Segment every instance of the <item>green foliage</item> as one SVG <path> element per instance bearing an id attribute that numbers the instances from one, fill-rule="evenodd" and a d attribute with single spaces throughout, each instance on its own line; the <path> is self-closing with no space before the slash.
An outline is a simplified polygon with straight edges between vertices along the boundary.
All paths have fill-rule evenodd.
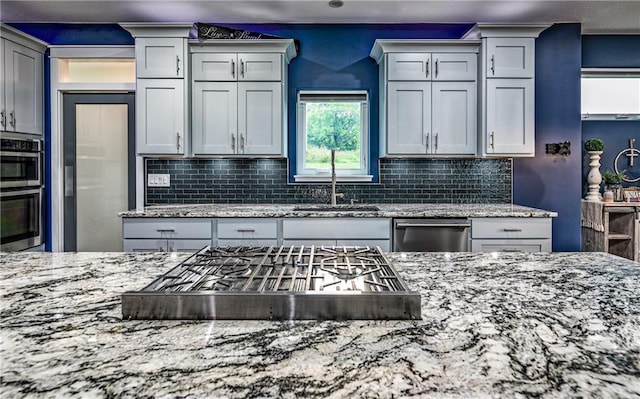
<path id="1" fill-rule="evenodd" d="M 615 173 L 606 171 L 601 173 L 603 183 L 606 185 L 615 185 L 619 184 L 627 177 L 623 170 L 623 172 Z"/>
<path id="2" fill-rule="evenodd" d="M 359 150 L 360 142 L 360 103 L 354 102 L 336 102 L 314 103 L 307 103 L 306 115 L 307 121 L 307 144 L 319 147 L 330 149 L 334 148 L 339 150 L 348 151 Z"/>
<path id="3" fill-rule="evenodd" d="M 604 149 L 604 143 L 602 140 L 598 139 L 590 139 L 585 142 L 584 147 L 586 151 L 603 151 Z"/>

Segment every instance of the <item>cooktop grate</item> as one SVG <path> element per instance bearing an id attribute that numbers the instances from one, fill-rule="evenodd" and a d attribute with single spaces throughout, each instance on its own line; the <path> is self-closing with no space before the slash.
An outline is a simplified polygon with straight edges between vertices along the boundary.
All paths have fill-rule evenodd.
<path id="1" fill-rule="evenodd" d="M 411 319 L 420 318 L 420 297 L 417 292 L 411 292 L 378 247 L 326 246 L 238 246 L 234 247 L 205 247 L 141 290 L 127 292 L 122 295 L 123 318 L 146 319 Z"/>

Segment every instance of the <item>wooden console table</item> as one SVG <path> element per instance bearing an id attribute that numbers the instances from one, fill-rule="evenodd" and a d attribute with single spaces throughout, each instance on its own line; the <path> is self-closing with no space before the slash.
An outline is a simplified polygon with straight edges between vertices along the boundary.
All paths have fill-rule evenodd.
<path id="1" fill-rule="evenodd" d="M 607 203 L 582 200 L 582 251 L 597 252 L 606 252 L 636 261 L 640 261 L 640 203 Z"/>

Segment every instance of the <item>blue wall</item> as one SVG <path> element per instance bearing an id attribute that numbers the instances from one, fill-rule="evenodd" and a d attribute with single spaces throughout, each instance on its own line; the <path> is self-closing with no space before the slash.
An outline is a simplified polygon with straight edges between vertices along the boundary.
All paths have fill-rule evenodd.
<path id="1" fill-rule="evenodd" d="M 581 193 L 581 149 L 580 93 L 581 41 L 581 24 L 557 24 L 545 30 L 536 41 L 536 109 L 535 113 L 536 129 L 536 157 L 530 158 L 514 159 L 513 172 L 513 197 L 514 203 L 555 211 L 560 215 L 553 222 L 553 251 L 579 251 L 581 247 L 580 209 Z M 545 155 L 545 144 L 571 141 L 572 151 L 571 156 Z"/>
<path id="2" fill-rule="evenodd" d="M 575 251 L 580 249 L 581 160 L 580 91 L 581 40 L 579 24 L 559 24 L 542 33 L 536 45 L 536 158 L 514 160 L 513 168 L 514 180 L 513 186 L 515 203 L 556 211 L 560 215 L 553 223 L 554 251 Z M 459 38 L 471 25 L 467 24 L 339 25 L 278 24 L 236 25 L 244 29 L 298 39 L 301 45 L 299 54 L 290 65 L 289 103 L 289 142 L 294 143 L 295 94 L 298 89 L 319 88 L 341 88 L 362 89 L 370 91 L 372 104 L 378 104 L 377 67 L 369 54 L 375 38 Z M 19 29 L 54 44 L 132 44 L 133 40 L 118 25 L 13 24 Z M 573 154 L 568 157 L 544 155 L 545 144 L 570 140 L 573 146 Z M 377 155 L 378 116 L 377 107 L 371 107 L 372 156 Z M 291 163 L 296 164 L 292 152 Z"/>
<path id="3" fill-rule="evenodd" d="M 587 68 L 640 68 L 640 35 L 614 35 L 600 36 L 584 35 L 582 45 L 582 67 Z M 640 148 L 640 120 L 604 121 L 582 121 L 582 143 L 591 138 L 599 138 L 604 141 L 605 147 L 601 160 L 601 171 L 614 171 L 614 159 L 620 151 L 629 148 L 629 139 L 636 138 L 635 149 Z M 640 161 L 637 157 L 634 161 L 634 167 L 630 166 L 628 161 L 618 161 L 618 170 L 624 170 L 633 179 L 640 178 Z M 583 166 L 583 193 L 586 193 L 586 177 L 588 173 L 588 161 L 586 157 Z M 622 186 L 631 185 L 626 183 Z"/>

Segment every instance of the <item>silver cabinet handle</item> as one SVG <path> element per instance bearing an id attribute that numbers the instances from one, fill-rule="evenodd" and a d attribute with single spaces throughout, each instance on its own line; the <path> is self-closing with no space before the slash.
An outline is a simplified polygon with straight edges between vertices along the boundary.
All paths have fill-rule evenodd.
<path id="1" fill-rule="evenodd" d="M 522 232 L 522 229 L 520 228 L 503 228 L 503 231 L 506 232 Z"/>
<path id="2" fill-rule="evenodd" d="M 180 58 L 177 54 L 176 57 L 176 70 L 177 76 L 179 76 L 180 70 Z"/>
<path id="3" fill-rule="evenodd" d="M 241 72 L 241 77 L 244 78 L 245 76 L 245 70 L 244 63 L 242 59 L 240 59 L 240 65 L 241 69 L 240 74 Z"/>
<path id="4" fill-rule="evenodd" d="M 6 116 L 4 108 L 1 112 L 0 110 L 0 124 L 3 126 L 1 127 L 6 127 Z"/>
<path id="5" fill-rule="evenodd" d="M 491 64 L 490 69 L 492 73 L 492 75 L 495 75 L 495 55 L 492 55 L 490 59 Z"/>
<path id="6" fill-rule="evenodd" d="M 436 227 L 434 228 L 442 227 L 446 227 L 465 228 L 470 227 L 470 223 L 444 223 L 440 224 L 422 223 L 410 223 L 406 224 L 402 223 L 398 223 L 394 226 L 401 229 L 412 228 L 429 228 Z"/>
<path id="7" fill-rule="evenodd" d="M 425 136 L 425 140 L 426 138 L 425 143 L 426 149 L 428 152 L 429 148 L 430 134 L 431 133 L 426 133 Z"/>
<path id="8" fill-rule="evenodd" d="M 435 138 L 434 149 L 437 150 L 438 148 L 438 133 L 435 133 L 435 135 L 434 140 Z"/>
<path id="9" fill-rule="evenodd" d="M 428 78 L 429 76 L 429 66 L 430 62 L 428 59 L 426 62 L 426 73 L 425 77 Z"/>
<path id="10" fill-rule="evenodd" d="M 231 143 L 232 151 L 235 152 L 236 148 L 236 139 L 234 134 L 231 134 Z"/>
<path id="11" fill-rule="evenodd" d="M 240 148 L 244 154 L 245 151 L 245 140 L 243 134 L 240 134 Z"/>
<path id="12" fill-rule="evenodd" d="M 64 193 L 65 197 L 72 197 L 74 194 L 74 168 L 73 166 L 65 165 L 64 168 Z"/>
<path id="13" fill-rule="evenodd" d="M 235 78 L 235 62 L 232 58 L 231 63 L 231 74 L 232 78 Z"/>
<path id="14" fill-rule="evenodd" d="M 237 229 L 237 232 L 244 233 L 255 233 L 255 229 Z"/>
<path id="15" fill-rule="evenodd" d="M 439 77 L 438 76 L 438 67 L 439 61 L 440 60 L 436 59 L 435 64 L 435 78 Z"/>
<path id="16" fill-rule="evenodd" d="M 157 229 L 156 231 L 162 234 L 165 233 L 174 233 L 175 231 L 175 229 Z"/>
<path id="17" fill-rule="evenodd" d="M 16 122 L 15 111 L 11 111 L 9 114 L 10 116 L 10 120 L 9 124 L 14 128 L 16 127 Z"/>
<path id="18" fill-rule="evenodd" d="M 516 248 L 504 248 L 503 247 L 502 252 L 518 252 L 516 253 L 524 252 L 523 250 Z"/>
<path id="19" fill-rule="evenodd" d="M 493 150 L 494 148 L 494 134 L 493 130 L 490 134 L 490 146 Z"/>
<path id="20" fill-rule="evenodd" d="M 179 132 L 176 133 L 177 137 L 177 153 L 180 153 L 181 143 L 180 145 L 181 136 Z"/>

